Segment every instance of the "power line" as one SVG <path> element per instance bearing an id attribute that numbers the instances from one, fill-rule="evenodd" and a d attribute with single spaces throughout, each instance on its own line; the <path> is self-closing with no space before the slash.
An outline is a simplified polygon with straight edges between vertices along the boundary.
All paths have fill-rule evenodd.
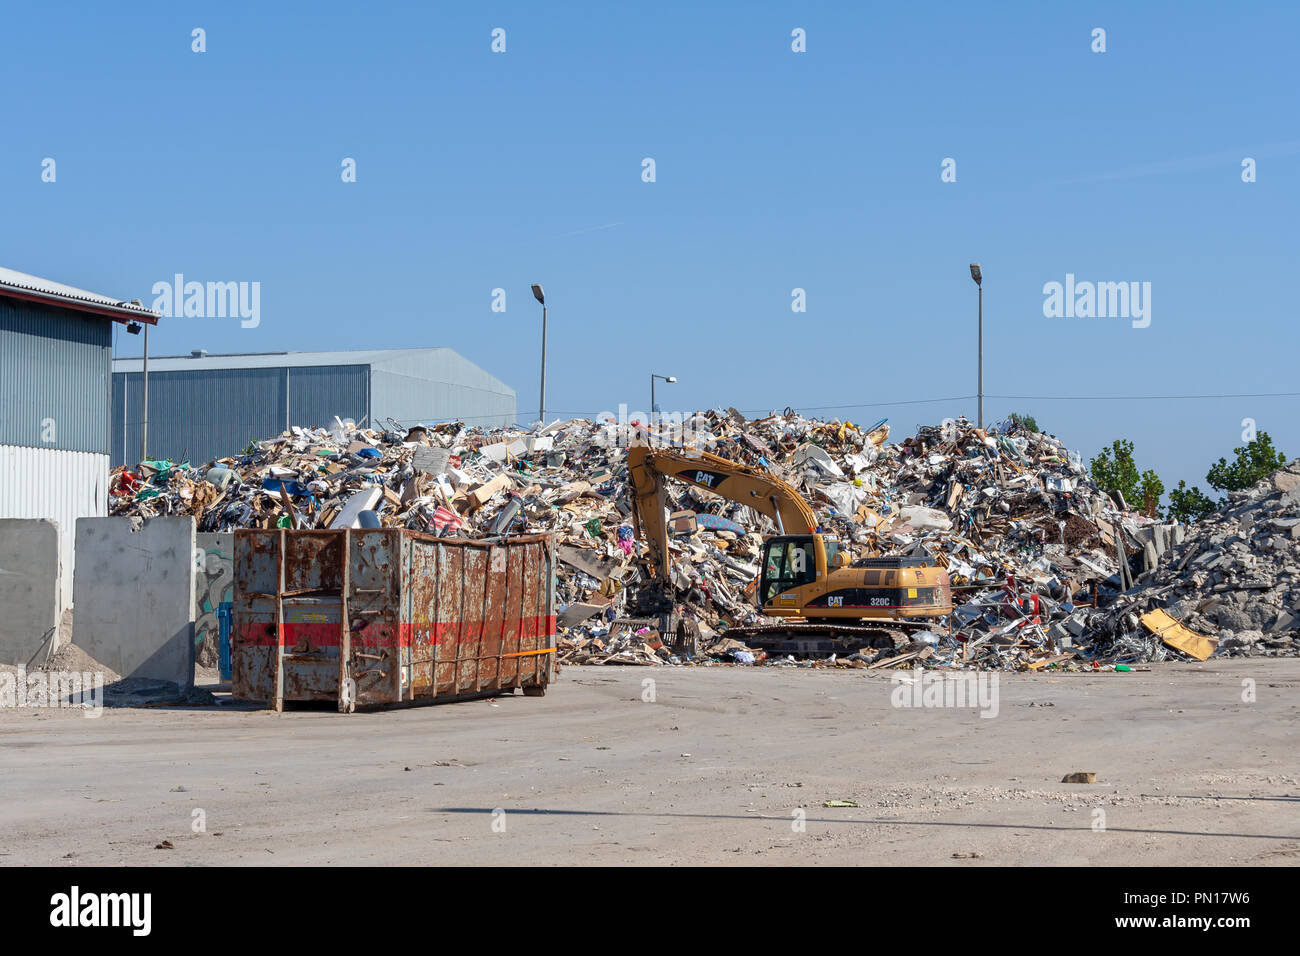
<path id="1" fill-rule="evenodd" d="M 953 402 L 972 399 L 978 396 L 972 395 L 950 397 L 895 401 L 891 402 L 857 403 L 837 405 L 807 406 L 809 405 L 784 406 L 809 411 L 823 411 L 845 409 L 887 407 Z M 743 413 L 761 413 L 772 409 L 745 409 Z"/>
<path id="2" fill-rule="evenodd" d="M 1184 400 L 1215 400 L 1245 398 L 1277 398 L 1300 397 L 1300 392 L 1271 392 L 1267 393 L 1232 393 L 1122 396 L 1112 395 L 1079 395 L 1071 396 L 986 394 L 984 398 L 1020 401 L 1155 401 Z M 802 411 L 832 411 L 849 409 L 897 407 L 976 400 L 976 394 L 943 397 L 890 401 L 817 405 L 791 404 L 758 408 L 738 409 L 742 414 L 751 415 L 763 414 L 788 407 Z M 550 411 L 552 416 L 594 419 L 596 413 L 586 410 Z M 445 417 L 432 416 L 422 421 L 454 420 Z M 416 425 L 421 419 L 399 420 L 404 424 L 408 421 Z M 464 417 L 456 420 L 469 421 L 473 417 Z M 480 416 L 485 419 L 500 416 Z"/>
<path id="3" fill-rule="evenodd" d="M 986 394 L 984 398 L 1019 401 L 1164 401 L 1286 398 L 1300 397 L 1300 391 L 1287 392 L 1148 395 L 1016 395 Z M 790 407 L 802 411 L 832 411 L 850 409 L 896 407 L 975 400 L 976 394 L 944 397 L 878 402 L 866 402 L 824 405 L 785 405 L 778 408 Z M 189 419 L 151 417 L 150 424 L 160 426 L 208 427 L 218 425 L 229 427 L 259 427 L 264 423 L 245 420 L 196 421 Z M 443 422 L 469 422 L 501 419 L 504 413 L 473 416 L 434 415 L 393 420 L 404 426 Z M 555 410 L 550 413 L 558 417 L 584 418 L 593 419 L 597 413 L 586 410 Z M 743 414 L 751 415 L 768 413 L 778 407 L 740 409 Z M 138 426 L 142 422 L 129 419 L 127 426 Z M 376 416 L 377 424 L 385 423 L 386 417 Z"/>
<path id="4" fill-rule="evenodd" d="M 1127 396 L 1104 395 L 1086 396 L 1028 396 L 1006 395 L 985 395 L 986 398 L 1026 401 L 1140 401 L 1185 400 L 1250 398 L 1279 398 L 1300 396 L 1300 392 L 1274 392 L 1270 393 L 1241 393 Z"/>

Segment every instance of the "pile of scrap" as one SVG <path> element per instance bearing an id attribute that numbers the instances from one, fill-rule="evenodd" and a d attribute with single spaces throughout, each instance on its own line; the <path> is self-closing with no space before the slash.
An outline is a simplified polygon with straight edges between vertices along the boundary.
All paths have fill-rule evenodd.
<path id="1" fill-rule="evenodd" d="M 1026 669 L 1091 668 L 1197 655 L 1205 644 L 1172 642 L 1169 624 L 1144 625 L 1142 613 L 1161 607 L 1191 633 L 1222 638 L 1221 649 L 1296 653 L 1295 505 L 1290 471 L 1196 528 L 1194 533 L 1130 512 L 1091 482 L 1080 458 L 1052 436 L 1027 431 L 1009 422 L 984 430 L 961 418 L 918 427 L 913 435 L 893 443 L 886 420 L 867 426 L 805 418 L 790 410 L 751 421 L 731 409 L 699 412 L 648 437 L 675 444 L 685 433 L 691 446 L 771 471 L 800 490 L 827 531 L 839 533 L 859 554 L 929 556 L 948 569 L 954 588 L 954 615 L 893 648 L 837 660 L 835 665 Z M 802 663 L 770 660 L 725 635 L 730 628 L 764 623 L 754 600 L 763 537 L 777 530 L 766 517 L 694 485 L 667 483 L 675 633 L 661 634 L 636 601 L 647 579 L 632 521 L 625 448 L 648 435 L 644 425 L 576 419 L 533 428 L 481 429 L 458 423 L 368 428 L 337 419 L 328 427 L 297 427 L 201 467 L 161 459 L 112 473 L 110 513 L 120 515 L 192 514 L 202 531 L 256 528 L 403 527 L 450 537 L 549 532 L 555 536 L 561 661 L 616 664 Z"/>

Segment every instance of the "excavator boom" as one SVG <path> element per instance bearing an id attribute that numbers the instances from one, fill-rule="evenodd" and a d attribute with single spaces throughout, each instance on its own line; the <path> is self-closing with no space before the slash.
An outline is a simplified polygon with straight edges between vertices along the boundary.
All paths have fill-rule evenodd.
<path id="1" fill-rule="evenodd" d="M 708 490 L 730 500 L 747 505 L 773 520 L 781 534 L 813 534 L 817 528 L 816 514 L 794 487 L 765 471 L 708 453 L 634 445 L 628 450 L 628 465 L 633 494 L 634 518 L 639 536 L 648 544 L 652 564 L 662 581 L 667 581 L 669 573 L 668 529 L 665 519 L 664 477 L 672 477 Z"/>

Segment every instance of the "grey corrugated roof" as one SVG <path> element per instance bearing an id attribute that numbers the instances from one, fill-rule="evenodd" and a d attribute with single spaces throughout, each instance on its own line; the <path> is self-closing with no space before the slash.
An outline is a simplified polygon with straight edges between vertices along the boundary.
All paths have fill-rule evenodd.
<path id="1" fill-rule="evenodd" d="M 334 351 L 209 354 L 201 356 L 149 356 L 149 372 L 197 372 L 209 370 L 319 367 L 324 366 L 369 366 L 375 371 L 436 381 L 447 375 L 459 378 L 465 375 L 480 376 L 475 386 L 514 396 L 514 389 L 453 349 L 447 347 L 339 350 Z M 113 373 L 140 373 L 143 361 L 137 357 L 122 357 L 113 359 Z"/>
<path id="2" fill-rule="evenodd" d="M 135 318 L 156 324 L 158 314 L 143 306 L 134 305 L 114 298 L 3 267 L 0 267 L 0 294 L 30 300 L 42 301 L 84 311 L 93 311 L 101 314 L 105 311 L 126 317 Z"/>
<path id="3" fill-rule="evenodd" d="M 403 356 L 453 351 L 444 347 L 431 348 L 346 350 L 311 352 L 290 351 L 261 353 L 210 353 L 200 357 L 190 355 L 178 356 L 149 356 L 150 372 L 197 370 L 357 365 L 380 365 L 387 359 Z M 122 357 L 113 359 L 113 371 L 118 372 L 139 372 L 142 366 L 142 358 Z"/>

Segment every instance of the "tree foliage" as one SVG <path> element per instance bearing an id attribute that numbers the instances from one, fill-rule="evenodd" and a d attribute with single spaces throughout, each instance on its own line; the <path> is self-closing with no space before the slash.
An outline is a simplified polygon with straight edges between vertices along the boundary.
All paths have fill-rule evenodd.
<path id="1" fill-rule="evenodd" d="M 1267 432 L 1260 432 L 1255 439 L 1245 446 L 1234 449 L 1235 460 L 1230 463 L 1223 457 L 1209 469 L 1207 480 L 1211 487 L 1224 491 L 1233 491 L 1248 488 L 1286 464 L 1287 460 L 1284 454 L 1273 447 L 1271 439 Z"/>
<path id="2" fill-rule="evenodd" d="M 1134 457 L 1134 443 L 1128 440 L 1117 439 L 1090 461 L 1090 473 L 1094 482 L 1103 490 L 1120 492 L 1130 508 L 1141 510 L 1150 517 L 1161 517 L 1160 498 L 1166 489 L 1154 470 L 1140 471 Z M 1234 491 L 1248 488 L 1286 464 L 1287 457 L 1274 447 L 1268 433 L 1262 431 L 1245 446 L 1235 448 L 1233 462 L 1222 458 L 1208 470 L 1207 481 L 1212 488 L 1222 491 Z M 1224 505 L 1224 501 L 1211 498 L 1196 486 L 1189 487 L 1181 479 L 1177 487 L 1169 492 L 1168 518 L 1189 524 L 1201 520 Z"/>
<path id="3" fill-rule="evenodd" d="M 1203 493 L 1195 486 L 1188 488 L 1184 481 L 1180 480 L 1178 486 L 1169 492 L 1170 504 L 1168 510 L 1168 517 L 1186 524 L 1191 524 L 1203 519 L 1216 510 L 1221 504 Z"/>
<path id="4" fill-rule="evenodd" d="M 1034 416 L 1026 413 L 1013 412 L 1008 416 L 1008 420 L 1016 427 L 1022 430 L 1038 433 L 1041 431 Z"/>
<path id="5" fill-rule="evenodd" d="M 1104 448 L 1090 463 L 1090 473 L 1093 481 L 1105 491 L 1119 491 L 1130 508 L 1139 508 L 1150 517 L 1160 517 L 1160 501 L 1165 489 L 1163 483 L 1154 470 L 1140 471 L 1133 457 L 1134 443 L 1123 439 L 1116 439 L 1109 448 Z"/>

